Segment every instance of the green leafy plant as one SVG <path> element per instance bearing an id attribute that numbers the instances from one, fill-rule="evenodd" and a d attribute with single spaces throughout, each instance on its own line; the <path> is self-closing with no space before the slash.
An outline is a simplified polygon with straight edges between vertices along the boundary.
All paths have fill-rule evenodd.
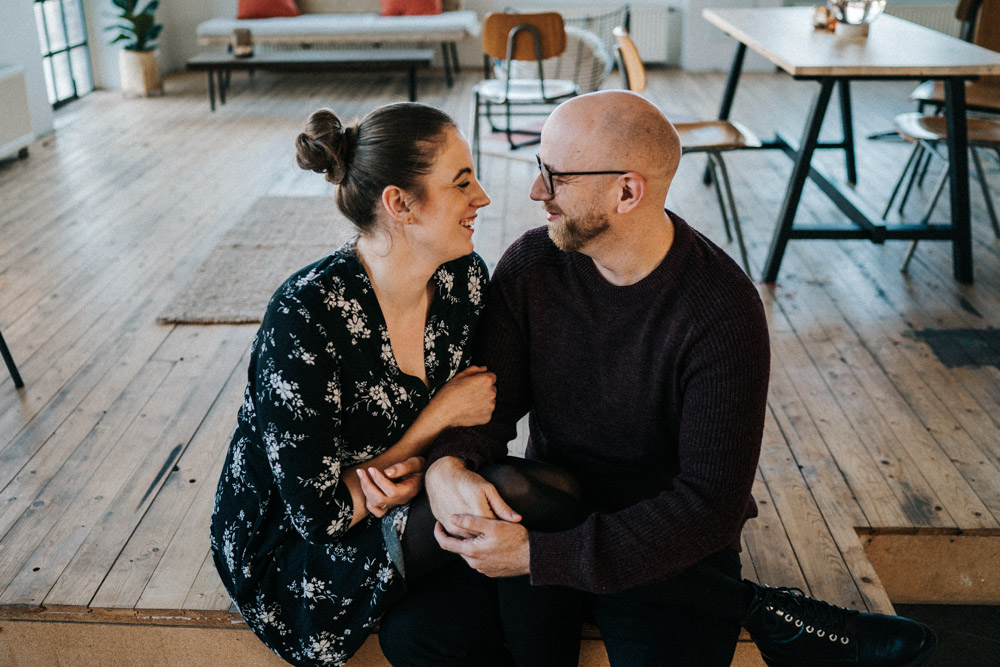
<path id="1" fill-rule="evenodd" d="M 111 43 L 125 42 L 122 48 L 133 51 L 145 51 L 154 49 L 156 45 L 152 43 L 158 38 L 163 26 L 155 22 L 154 14 L 159 4 L 159 0 L 152 0 L 143 7 L 141 11 L 135 11 L 140 0 L 111 0 L 112 4 L 119 10 L 115 15 L 116 23 L 105 29 L 109 31 L 118 31 Z"/>

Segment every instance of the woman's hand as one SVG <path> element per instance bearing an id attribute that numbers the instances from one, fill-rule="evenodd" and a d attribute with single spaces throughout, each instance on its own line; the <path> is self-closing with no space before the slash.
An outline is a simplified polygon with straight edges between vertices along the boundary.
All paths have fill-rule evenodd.
<path id="1" fill-rule="evenodd" d="M 424 411 L 430 411 L 435 419 L 442 425 L 442 429 L 452 427 L 481 425 L 490 421 L 495 405 L 496 396 L 495 375 L 482 366 L 470 366 L 456 375 L 437 392 Z"/>
<path id="2" fill-rule="evenodd" d="M 423 473 L 425 462 L 422 457 L 412 457 L 382 470 L 375 467 L 357 468 L 362 490 L 365 497 L 365 506 L 369 513 L 380 518 L 392 508 L 409 502 L 423 487 Z"/>

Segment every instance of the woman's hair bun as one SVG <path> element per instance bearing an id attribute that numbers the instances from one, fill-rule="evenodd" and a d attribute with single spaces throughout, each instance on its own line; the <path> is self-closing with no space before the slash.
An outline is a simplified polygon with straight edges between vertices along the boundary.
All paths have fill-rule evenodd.
<path id="1" fill-rule="evenodd" d="M 357 124 L 344 127 L 336 113 L 326 107 L 312 113 L 308 118 L 305 130 L 296 139 L 296 159 L 300 168 L 326 174 L 327 180 L 335 184 L 340 184 L 346 177 L 357 144 L 358 134 Z"/>

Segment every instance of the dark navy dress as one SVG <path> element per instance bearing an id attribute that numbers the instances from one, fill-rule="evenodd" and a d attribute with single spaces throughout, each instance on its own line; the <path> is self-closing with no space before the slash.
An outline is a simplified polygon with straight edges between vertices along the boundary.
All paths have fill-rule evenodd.
<path id="1" fill-rule="evenodd" d="M 342 470 L 372 458 L 396 443 L 441 386 L 468 364 L 471 339 L 483 304 L 487 273 L 483 261 L 475 253 L 441 266 L 432 278 L 435 289 L 425 330 L 425 364 L 430 386 L 398 370 L 378 301 L 351 241 L 330 256 L 293 274 L 273 295 L 252 346 L 246 392 L 217 491 L 211 527 L 211 544 L 219 576 L 250 627 L 277 654 L 295 665 L 341 665 L 359 648 L 383 612 L 406 591 L 398 564 L 390 553 L 405 529 L 407 506 L 398 508 L 381 519 L 369 516 L 350 529 L 354 508 L 348 488 L 341 481 Z"/>

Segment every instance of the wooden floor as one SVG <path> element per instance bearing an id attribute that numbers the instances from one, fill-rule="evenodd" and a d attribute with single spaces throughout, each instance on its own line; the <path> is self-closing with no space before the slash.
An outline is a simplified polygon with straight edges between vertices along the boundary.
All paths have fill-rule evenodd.
<path id="1" fill-rule="evenodd" d="M 97 92 L 56 112 L 56 133 L 32 145 L 28 160 L 0 162 L 0 326 L 28 386 L 18 391 L 0 369 L 0 664 L 274 664 L 240 622 L 214 572 L 208 549 L 207 529 L 215 486 L 241 397 L 253 326 L 162 326 L 156 317 L 230 226 L 262 195 L 331 196 L 324 178 L 295 168 L 291 143 L 311 110 L 328 105 L 349 116 L 406 97 L 405 76 L 280 77 L 258 73 L 254 89 L 235 76 L 227 105 L 209 114 L 203 77 L 184 74 L 167 78 L 165 98 L 126 100 L 116 93 Z M 791 242 L 777 286 L 759 285 L 772 328 L 773 366 L 767 424 L 756 490 L 762 515 L 745 530 L 744 573 L 764 583 L 796 586 L 840 605 L 890 612 L 892 602 L 938 595 L 956 602 L 973 600 L 984 584 L 998 604 L 1000 507 L 1000 375 L 996 353 L 984 362 L 974 335 L 947 334 L 971 364 L 946 366 L 927 342 L 927 331 L 985 330 L 1000 324 L 1000 245 L 986 223 L 981 193 L 973 187 L 975 285 L 953 281 L 949 245 L 924 241 L 907 275 L 898 270 L 906 243 Z M 880 82 L 853 88 L 861 195 L 880 208 L 908 152 L 906 145 L 864 140 L 869 133 L 890 128 L 893 114 L 908 110 L 908 84 Z M 526 194 L 534 165 L 518 160 L 486 158 L 482 181 L 494 200 L 477 223 L 476 246 L 492 268 L 506 244 L 544 219 Z M 727 157 L 756 276 L 761 268 L 791 165 L 781 153 L 754 152 Z M 766 137 L 777 127 L 797 137 L 816 87 L 778 74 L 745 74 L 733 114 Z M 648 96 L 676 120 L 715 115 L 725 77 L 653 70 Z M 726 243 L 713 193 L 700 183 L 701 160 L 686 158 L 667 203 L 721 245 Z M 420 81 L 420 101 L 443 107 L 467 126 L 474 72 L 465 72 L 450 91 L 433 76 Z M 837 221 L 831 206 L 809 186 L 799 220 Z M 831 152 L 821 161 L 842 179 L 841 157 Z"/>

